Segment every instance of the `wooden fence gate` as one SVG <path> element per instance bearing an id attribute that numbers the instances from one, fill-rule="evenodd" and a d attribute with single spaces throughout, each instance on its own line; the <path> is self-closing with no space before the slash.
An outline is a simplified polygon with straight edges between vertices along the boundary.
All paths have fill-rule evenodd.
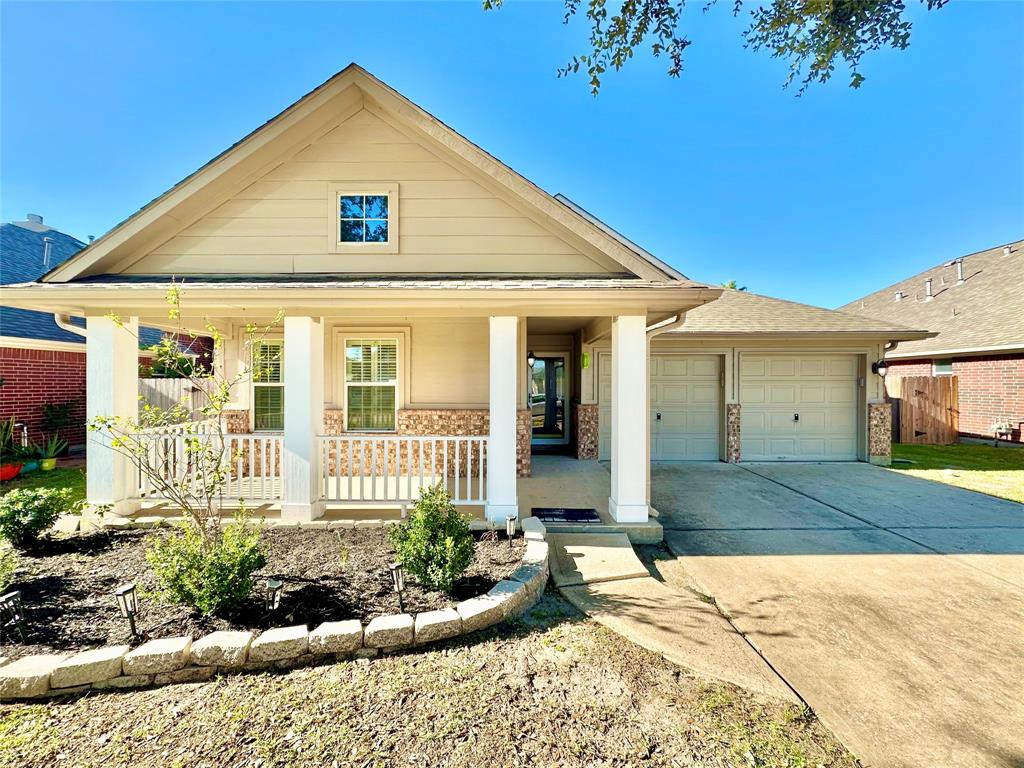
<path id="1" fill-rule="evenodd" d="M 178 403 L 186 403 L 190 410 L 189 420 L 195 420 L 200 417 L 198 409 L 203 405 L 204 394 L 194 387 L 191 380 L 184 378 L 139 378 L 140 409 L 143 403 L 166 410 Z"/>
<path id="2" fill-rule="evenodd" d="M 896 442 L 919 444 L 950 444 L 957 441 L 959 429 L 958 382 L 957 376 L 942 376 L 936 377 L 923 376 L 919 377 L 904 377 L 893 381 L 891 396 L 894 408 L 894 428 L 898 423 L 898 433 L 893 436 Z"/>

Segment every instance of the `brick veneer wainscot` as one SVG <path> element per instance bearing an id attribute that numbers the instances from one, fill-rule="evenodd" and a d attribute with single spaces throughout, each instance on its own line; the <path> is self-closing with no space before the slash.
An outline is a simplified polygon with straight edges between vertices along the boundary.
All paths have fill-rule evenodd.
<path id="1" fill-rule="evenodd" d="M 958 377 L 959 414 L 960 435 L 993 439 L 992 426 L 998 421 L 1009 420 L 1013 429 L 1011 440 L 1018 443 L 1024 442 L 1024 354 L 985 356 L 952 359 L 952 373 Z M 890 365 L 886 380 L 887 390 L 898 378 L 910 376 L 930 376 L 932 372 L 932 360 L 893 360 Z"/>
<path id="2" fill-rule="evenodd" d="M 68 426 L 62 430 L 62 435 L 72 446 L 86 443 L 86 402 L 86 355 L 78 352 L 1 348 L 0 353 L 0 375 L 4 383 L 0 388 L 0 417 L 6 420 L 14 417 L 28 427 L 30 441 L 43 442 L 42 409 L 44 404 L 73 402 Z"/>
<path id="3" fill-rule="evenodd" d="M 400 436 L 486 436 L 489 431 L 489 411 L 484 409 L 400 409 L 397 415 L 396 434 Z M 522 477 L 530 476 L 531 468 L 531 412 L 527 409 L 517 411 L 517 476 Z M 326 409 L 324 413 L 324 433 L 330 435 L 357 434 L 361 433 L 345 433 L 344 411 L 340 409 Z M 389 472 L 395 472 L 396 457 L 389 458 Z M 342 455 L 343 464 L 347 462 L 347 457 Z M 332 472 L 334 458 L 332 450 Z M 418 456 L 414 456 L 414 461 L 418 461 Z M 381 457 L 378 462 L 383 466 Z"/>

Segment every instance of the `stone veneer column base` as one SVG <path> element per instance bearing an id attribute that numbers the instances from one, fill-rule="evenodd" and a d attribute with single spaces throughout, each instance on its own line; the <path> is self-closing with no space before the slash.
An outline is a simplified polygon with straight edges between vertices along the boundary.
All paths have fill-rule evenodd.
<path id="1" fill-rule="evenodd" d="M 886 402 L 868 404 L 868 460 L 872 465 L 891 466 L 892 412 L 891 403 Z"/>
<path id="2" fill-rule="evenodd" d="M 573 423 L 576 442 L 576 459 L 581 460 L 597 460 L 599 456 L 599 406 L 595 404 L 588 404 L 576 403 L 573 410 Z"/>
<path id="3" fill-rule="evenodd" d="M 725 461 L 728 463 L 739 463 L 741 460 L 741 405 L 737 403 L 729 403 L 725 405 L 726 411 L 726 452 Z"/>
<path id="4" fill-rule="evenodd" d="M 222 412 L 222 419 L 225 431 L 230 434 L 246 434 L 251 433 L 249 413 L 248 409 L 227 409 Z"/>
<path id="5" fill-rule="evenodd" d="M 529 409 L 517 410 L 517 477 L 527 477 L 531 475 L 532 450 L 531 446 L 532 428 L 532 411 Z"/>

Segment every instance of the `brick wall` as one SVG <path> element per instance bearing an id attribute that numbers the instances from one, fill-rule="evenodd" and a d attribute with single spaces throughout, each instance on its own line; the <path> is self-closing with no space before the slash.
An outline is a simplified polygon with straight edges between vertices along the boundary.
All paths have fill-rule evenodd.
<path id="1" fill-rule="evenodd" d="M 1008 419 L 1014 429 L 1011 439 L 1015 442 L 1024 442 L 1024 354 L 997 357 L 953 358 L 953 374 L 958 377 L 960 434 L 973 437 L 993 438 L 991 427 L 995 422 Z M 892 361 L 886 379 L 887 384 L 903 376 L 931 376 L 931 360 L 925 361 Z"/>
<path id="2" fill-rule="evenodd" d="M 4 380 L 0 390 L 0 417 L 8 419 L 12 416 L 28 425 L 30 440 L 38 443 L 44 440 L 41 422 L 43 405 L 47 403 L 63 403 L 74 401 L 69 426 L 62 431 L 62 437 L 73 445 L 83 445 L 86 439 L 85 421 L 86 359 L 84 352 L 73 352 L 0 348 L 0 376 Z"/>

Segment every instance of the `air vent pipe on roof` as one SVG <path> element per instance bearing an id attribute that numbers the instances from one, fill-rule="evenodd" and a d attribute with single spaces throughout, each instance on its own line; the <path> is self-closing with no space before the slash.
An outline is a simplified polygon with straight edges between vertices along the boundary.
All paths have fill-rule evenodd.
<path id="1" fill-rule="evenodd" d="M 53 239 L 49 237 L 44 237 L 43 240 L 44 245 L 43 254 L 43 269 L 48 272 L 50 268 L 50 260 L 52 251 Z"/>
<path id="2" fill-rule="evenodd" d="M 957 285 L 962 284 L 965 280 L 963 270 L 963 258 L 958 258 L 947 262 L 942 266 L 947 267 L 956 266 L 957 270 Z"/>
<path id="3" fill-rule="evenodd" d="M 895 293 L 895 299 L 896 301 L 900 301 L 904 298 L 906 294 L 901 290 L 897 290 Z"/>
<path id="4" fill-rule="evenodd" d="M 1007 245 L 1003 247 L 1003 256 L 1005 257 L 1011 255 L 1011 246 Z"/>
<path id="5" fill-rule="evenodd" d="M 931 277 L 925 280 L 925 301 L 930 301 L 933 299 L 932 284 L 933 281 Z"/>

